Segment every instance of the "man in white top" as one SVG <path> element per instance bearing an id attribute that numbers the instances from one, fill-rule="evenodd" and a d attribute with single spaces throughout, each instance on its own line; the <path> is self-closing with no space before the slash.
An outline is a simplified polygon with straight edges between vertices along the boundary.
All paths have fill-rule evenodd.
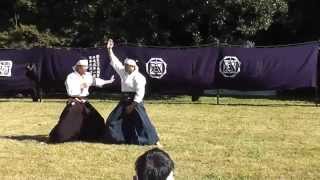
<path id="1" fill-rule="evenodd" d="M 110 64 L 120 77 L 121 79 L 121 86 L 122 98 L 117 106 L 110 114 L 106 122 L 106 142 L 113 143 L 118 143 L 133 144 L 144 145 L 157 144 L 159 140 L 157 133 L 148 116 L 143 105 L 143 100 L 145 93 L 146 78 L 139 72 L 139 69 L 135 60 L 127 58 L 124 60 L 124 64 L 117 58 L 113 52 L 113 48 L 114 44 L 110 38 L 107 45 L 108 55 L 109 53 Z"/>
<path id="2" fill-rule="evenodd" d="M 74 72 L 70 73 L 67 77 L 65 83 L 66 89 L 69 96 L 72 97 L 76 98 L 76 100 L 80 100 L 83 101 L 83 98 L 87 97 L 89 94 L 89 87 L 92 86 L 102 87 L 103 85 L 112 83 L 114 80 L 114 76 L 112 76 L 110 80 L 104 80 L 100 78 L 94 78 L 90 72 L 87 72 L 88 66 L 88 60 L 84 58 L 81 58 L 73 67 Z"/>
<path id="3" fill-rule="evenodd" d="M 112 83 L 114 79 L 113 75 L 110 80 L 104 80 L 100 78 L 96 78 L 91 75 L 91 73 L 87 72 L 88 66 L 88 60 L 85 58 L 81 58 L 73 67 L 74 72 L 70 73 L 67 77 L 65 83 L 66 88 L 69 99 L 66 106 L 63 111 L 60 117 L 58 124 L 54 127 L 50 133 L 49 138 L 49 142 L 54 143 L 60 143 L 68 141 L 84 140 L 85 141 L 94 141 L 101 140 L 104 134 L 105 128 L 104 119 L 98 112 L 86 99 L 89 94 L 89 86 L 95 86 L 102 87 L 103 85 Z"/>

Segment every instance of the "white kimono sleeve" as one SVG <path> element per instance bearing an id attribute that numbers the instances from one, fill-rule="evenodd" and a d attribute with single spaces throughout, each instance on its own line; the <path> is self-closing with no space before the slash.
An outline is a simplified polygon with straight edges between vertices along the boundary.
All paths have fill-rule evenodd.
<path id="1" fill-rule="evenodd" d="M 113 68 L 119 75 L 121 78 L 123 75 L 125 70 L 123 69 L 125 69 L 124 66 L 115 55 L 116 54 L 114 54 L 112 49 L 109 50 L 110 64 Z"/>
<path id="2" fill-rule="evenodd" d="M 112 80 L 106 80 L 99 78 L 94 78 L 93 83 L 94 86 L 101 87 L 106 84 L 109 84 L 113 82 Z"/>
<path id="3" fill-rule="evenodd" d="M 134 98 L 134 101 L 138 103 L 141 103 L 143 100 L 145 94 L 145 90 L 146 80 L 143 76 L 140 76 L 136 77 L 134 84 L 135 84 L 136 94 Z"/>

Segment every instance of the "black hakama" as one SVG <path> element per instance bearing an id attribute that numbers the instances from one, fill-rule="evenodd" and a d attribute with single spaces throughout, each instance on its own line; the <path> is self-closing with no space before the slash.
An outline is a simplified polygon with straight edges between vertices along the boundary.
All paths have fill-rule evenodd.
<path id="1" fill-rule="evenodd" d="M 125 110 L 128 105 L 132 103 L 133 97 L 124 97 L 110 114 L 106 122 L 106 128 L 105 141 L 106 143 L 125 144 L 148 145 L 152 145 L 157 143 L 159 139 L 155 128 L 152 124 L 150 120 L 142 103 L 138 103 L 130 114 L 126 114 Z"/>
<path id="2" fill-rule="evenodd" d="M 49 143 L 60 143 L 70 141 L 97 141 L 101 140 L 104 134 L 105 130 L 105 126 L 103 117 L 99 113 L 88 101 L 84 103 L 79 102 L 73 99 L 68 101 L 66 106 L 63 111 L 61 115 L 57 125 L 53 128 L 49 135 Z"/>

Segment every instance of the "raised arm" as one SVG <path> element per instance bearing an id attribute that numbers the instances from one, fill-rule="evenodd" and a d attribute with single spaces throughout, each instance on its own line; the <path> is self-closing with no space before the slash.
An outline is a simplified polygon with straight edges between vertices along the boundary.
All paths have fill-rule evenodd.
<path id="1" fill-rule="evenodd" d="M 107 43 L 107 49 L 109 56 L 110 60 L 110 64 L 119 75 L 121 75 L 124 71 L 124 66 L 115 55 L 113 51 L 114 44 L 112 39 L 109 39 Z"/>

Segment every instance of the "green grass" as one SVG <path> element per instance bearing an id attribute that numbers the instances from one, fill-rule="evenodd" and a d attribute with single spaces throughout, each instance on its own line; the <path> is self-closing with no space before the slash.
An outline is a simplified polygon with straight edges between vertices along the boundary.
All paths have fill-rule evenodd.
<path id="1" fill-rule="evenodd" d="M 175 176 L 177 180 L 198 179 L 240 179 L 320 179 L 320 109 L 311 102 L 297 101 L 286 101 L 263 99 L 249 99 L 229 98 L 225 97 L 220 99 L 221 105 L 216 105 L 216 99 L 212 97 L 201 98 L 201 102 L 192 103 L 188 97 L 163 100 L 147 100 L 145 104 L 147 111 L 158 131 L 164 148 L 174 159 L 176 167 Z M 77 142 L 54 145 L 49 145 L 45 143 L 48 134 L 56 123 L 65 104 L 64 100 L 45 100 L 41 103 L 34 103 L 29 100 L 11 99 L 1 99 L 0 107 L 0 179 L 126 179 L 130 180 L 134 174 L 134 162 L 138 156 L 154 146 L 116 145 L 109 145 L 98 143 Z M 108 100 L 104 101 L 92 100 L 91 102 L 105 118 L 115 106 L 117 101 Z"/>

